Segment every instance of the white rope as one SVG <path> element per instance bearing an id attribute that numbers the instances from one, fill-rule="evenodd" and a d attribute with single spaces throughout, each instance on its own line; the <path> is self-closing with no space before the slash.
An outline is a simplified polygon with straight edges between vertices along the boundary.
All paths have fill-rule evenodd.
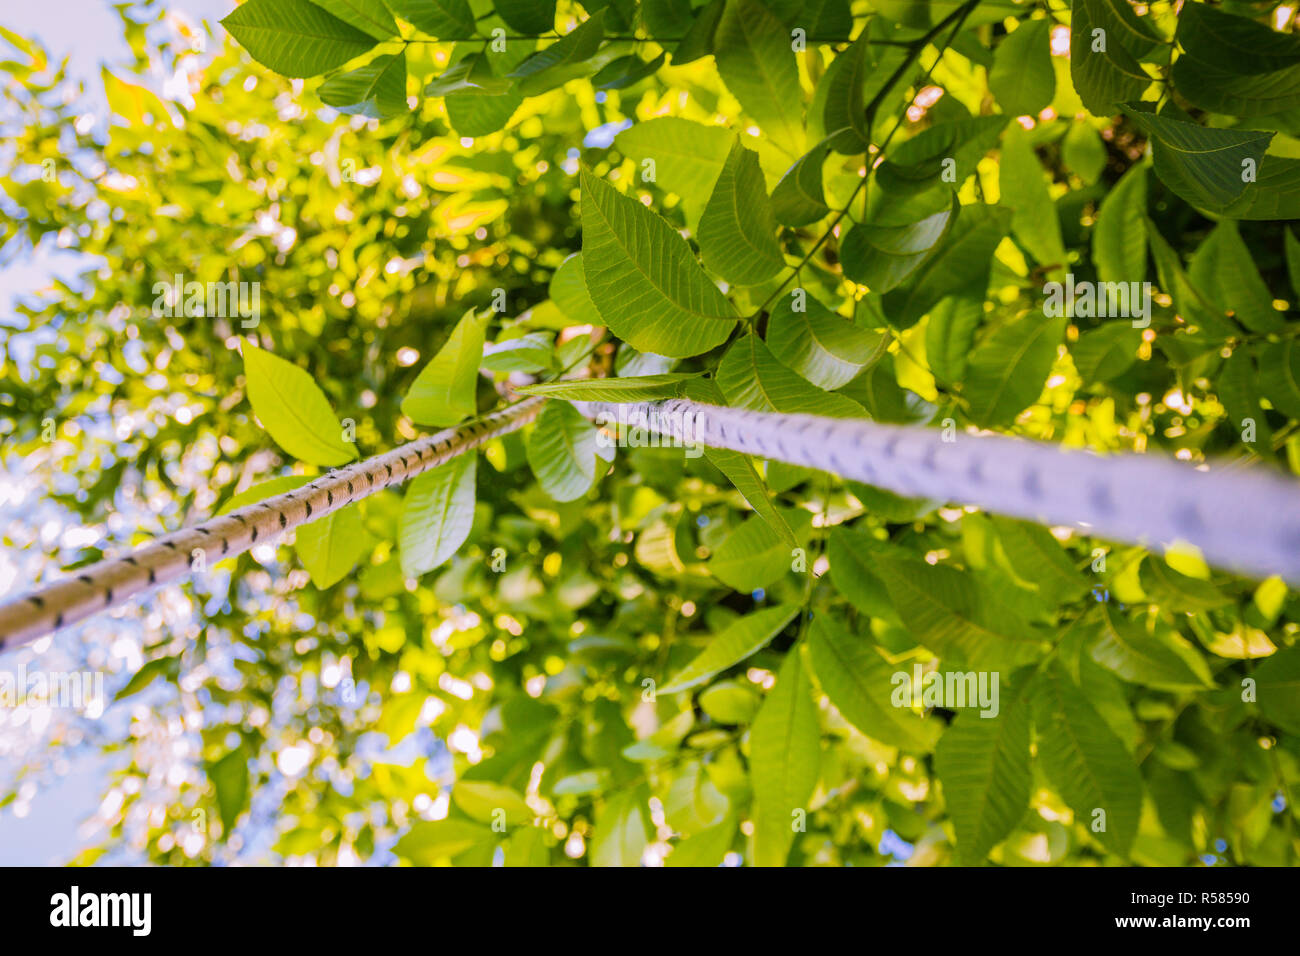
<path id="1" fill-rule="evenodd" d="M 1100 538 L 1154 546 L 1183 541 L 1198 548 L 1208 563 L 1260 577 L 1275 575 L 1300 584 L 1300 483 L 1267 469 L 1203 469 L 1165 457 L 1127 453 L 1107 455 L 1003 436 L 953 432 L 948 438 L 938 429 L 799 414 L 765 413 L 670 400 L 657 405 L 582 404 L 588 417 L 622 420 L 681 439 L 819 469 L 904 495 L 967 505 L 1044 524 L 1074 526 Z"/>
<path id="2" fill-rule="evenodd" d="M 573 403 L 589 419 L 624 422 L 679 439 L 827 471 L 904 495 L 953 502 L 1052 525 L 1072 525 L 1100 538 L 1157 546 L 1181 541 L 1197 547 L 1209 563 L 1256 576 L 1276 575 L 1300 584 L 1300 484 L 1266 469 L 1204 470 L 1167 458 L 1133 454 L 1102 455 L 998 435 L 946 434 L 930 427 L 885 425 L 864 420 L 738 410 L 674 399 L 659 403 Z M 492 437 L 518 429 L 536 417 L 542 400 L 530 399 L 471 424 L 423 438 L 366 461 L 336 469 L 298 489 L 157 540 L 125 556 L 108 559 L 0 606 L 0 651 L 17 646 L 188 574 L 197 549 L 225 558 L 446 461 Z"/>

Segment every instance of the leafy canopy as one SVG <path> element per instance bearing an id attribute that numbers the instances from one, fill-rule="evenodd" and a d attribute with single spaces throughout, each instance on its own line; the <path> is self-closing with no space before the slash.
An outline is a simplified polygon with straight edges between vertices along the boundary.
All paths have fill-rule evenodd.
<path id="1" fill-rule="evenodd" d="M 571 402 L 688 398 L 739 407 L 855 417 L 962 433 L 976 427 L 1108 452 L 1142 451 L 1300 471 L 1300 351 L 1295 344 L 1300 248 L 1285 220 L 1300 218 L 1300 42 L 1261 5 L 1074 0 L 1069 9 L 1013 0 L 742 0 L 549 3 L 478 0 L 246 0 L 223 22 L 240 47 L 197 62 L 192 103 L 162 103 L 135 77 L 104 76 L 116 119 L 103 142 L 81 132 L 38 48 L 12 35 L 5 100 L 29 116 L 15 142 L 21 170 L 54 158 L 57 178 L 4 175 L 4 249 L 55 236 L 116 266 L 19 310 L 12 344 L 50 324 L 65 347 L 3 366 L 6 445 L 32 455 L 53 407 L 69 506 L 90 522 L 117 508 L 122 483 L 172 496 L 164 524 L 274 493 L 317 472 L 530 394 L 549 398 L 535 425 L 297 532 L 296 555 L 250 556 L 192 586 L 205 603 L 203 640 L 182 629 L 160 632 L 122 695 L 151 694 L 165 713 L 203 701 L 198 779 L 163 795 L 123 784 L 113 834 L 158 861 L 235 859 L 268 827 L 276 856 L 324 861 L 376 856 L 419 864 L 852 863 L 1294 863 L 1300 604 L 1286 582 L 1235 578 L 1166 541 L 1125 547 L 714 449 L 696 457 L 625 430 L 615 450 Z M 222 316 L 147 317 L 152 282 L 176 274 L 261 282 L 265 311 L 253 328 Z M 1052 313 L 1047 283 L 1150 283 L 1148 314 L 1115 316 L 1079 301 Z M 996 706 L 981 709 L 926 690 L 957 672 L 998 679 Z M 69 425 L 145 410 L 155 427 L 117 442 Z M 198 807 L 219 822 L 197 846 L 173 832 Z M 133 737 L 128 779 L 148 778 L 147 731 Z M 141 342 L 153 374 L 116 346 L 121 336 Z M 281 809 L 270 823 L 253 810 L 268 792 Z M 59 165 L 59 137 L 76 142 L 78 162 Z M 300 559 L 313 584 L 284 575 Z"/>

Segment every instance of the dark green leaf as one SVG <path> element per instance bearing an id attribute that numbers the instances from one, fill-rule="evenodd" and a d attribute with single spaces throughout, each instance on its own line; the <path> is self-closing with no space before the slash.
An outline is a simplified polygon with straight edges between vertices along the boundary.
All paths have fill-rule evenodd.
<path id="1" fill-rule="evenodd" d="M 258 62 L 278 73 L 291 77 L 315 76 L 337 68 L 375 46 L 374 38 L 306 0 L 249 0 L 239 6 L 220 22 Z"/>
<path id="2" fill-rule="evenodd" d="M 935 768 L 943 787 L 945 801 L 954 824 L 958 859 L 967 866 L 983 863 L 991 849 L 1008 836 L 1028 811 L 1032 784 L 1030 757 L 1031 707 L 1021 695 L 1003 695 L 999 713 L 991 717 L 975 711 L 959 715 L 940 740 L 935 755 Z"/>
<path id="3" fill-rule="evenodd" d="M 972 353 L 963 390 L 972 420 L 983 427 L 1009 424 L 1017 415 L 1038 398 L 1057 355 L 1067 322 L 1066 317 L 1046 318 L 1032 313 L 1001 327 Z"/>
<path id="4" fill-rule="evenodd" d="M 818 614 L 811 624 L 808 639 L 810 661 L 819 685 L 842 715 L 862 733 L 886 744 L 919 753 L 930 752 L 939 736 L 941 728 L 937 720 L 921 719 L 910 709 L 894 706 L 891 699 L 894 669 L 876 651 L 869 637 L 851 635 L 839 624 L 824 614 Z"/>
<path id="5" fill-rule="evenodd" d="M 1126 859 L 1137 831 L 1142 801 L 1142 779 L 1130 754 L 1093 707 L 1088 698 L 1057 663 L 1049 666 L 1035 678 L 1032 690 L 1038 754 L 1048 778 L 1075 815 L 1077 823 L 1086 828 L 1105 848 Z"/>

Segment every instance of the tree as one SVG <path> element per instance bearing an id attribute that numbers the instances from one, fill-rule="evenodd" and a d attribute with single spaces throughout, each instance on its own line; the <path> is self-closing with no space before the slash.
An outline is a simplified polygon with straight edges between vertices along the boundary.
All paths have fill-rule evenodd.
<path id="1" fill-rule="evenodd" d="M 193 104 L 166 103 L 115 73 L 104 78 L 117 123 L 104 141 L 82 132 L 37 47 L 15 36 L 6 103 L 21 116 L 16 174 L 3 179 L 6 251 L 51 235 L 109 265 L 22 313 L 10 350 L 48 324 L 58 343 L 4 365 L 6 450 L 52 457 L 64 504 L 96 523 L 137 492 L 172 502 L 144 531 L 167 530 L 297 489 L 430 431 L 529 411 L 519 427 L 314 521 L 305 508 L 293 547 L 277 541 L 197 574 L 193 622 L 156 628 L 143 665 L 118 694 L 156 699 L 157 721 L 140 718 L 110 835 L 164 862 L 228 860 L 271 830 L 274 854 L 331 862 L 388 853 L 413 864 L 817 863 L 1083 863 L 1294 862 L 1299 605 L 1283 576 L 1239 576 L 1172 540 L 1121 542 L 975 509 L 962 494 L 915 498 L 785 461 L 651 440 L 657 429 L 588 418 L 623 403 L 667 400 L 905 425 L 930 446 L 983 432 L 1188 462 L 1232 462 L 1246 475 L 1300 467 L 1293 297 L 1300 293 L 1300 251 L 1284 220 L 1300 217 L 1293 142 L 1300 42 L 1256 4 L 1017 3 L 1000 0 L 791 4 L 768 0 L 575 3 L 247 0 L 223 22 L 246 54 L 148 50 L 190 70 Z M 155 790 L 149 739 L 170 739 L 165 714 L 189 715 L 194 773 Z M 1277 521 L 1240 529 L 1268 551 L 1294 519 L 1294 485 L 1280 485 Z M 258 283 L 260 315 L 212 304 L 211 283 Z M 126 543 L 137 529 L 120 526 L 89 554 L 52 556 L 68 569 Z M 154 425 L 107 439 L 92 425 L 147 410 Z"/>

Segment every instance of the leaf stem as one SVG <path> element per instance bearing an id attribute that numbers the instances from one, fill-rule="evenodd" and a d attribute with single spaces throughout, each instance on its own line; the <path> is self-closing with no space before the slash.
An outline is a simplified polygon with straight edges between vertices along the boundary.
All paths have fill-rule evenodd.
<path id="1" fill-rule="evenodd" d="M 869 138 L 880 106 L 889 91 L 915 62 L 933 39 L 949 25 L 954 25 L 948 39 L 949 44 L 980 0 L 968 0 L 963 6 L 955 10 L 917 40 L 910 43 L 910 52 L 866 107 L 866 125 Z M 767 297 L 750 318 L 752 322 L 783 292 L 790 282 L 809 262 L 834 231 L 846 214 L 870 177 L 871 169 L 867 168 L 855 187 L 844 208 L 839 210 L 825 231 L 800 262 L 773 292 Z M 881 156 L 902 124 L 901 119 L 892 129 L 874 155 Z M 927 80 L 941 59 L 941 55 L 925 72 L 920 82 Z"/>

